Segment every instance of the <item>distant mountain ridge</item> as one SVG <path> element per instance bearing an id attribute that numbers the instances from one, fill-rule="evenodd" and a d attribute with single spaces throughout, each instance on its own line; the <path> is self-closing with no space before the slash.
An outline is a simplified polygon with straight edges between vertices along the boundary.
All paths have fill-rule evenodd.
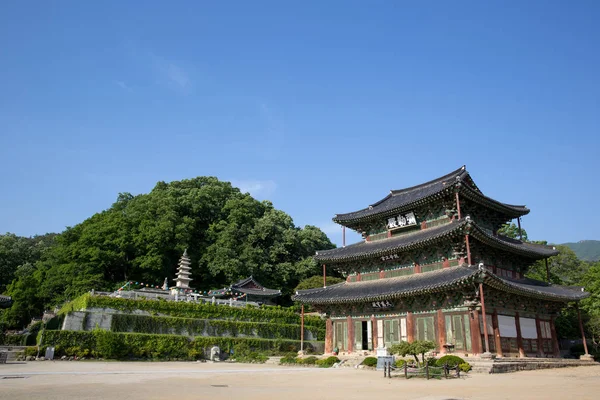
<path id="1" fill-rule="evenodd" d="M 587 261 L 596 261 L 600 260 L 600 240 L 584 240 L 574 243 L 564 243 L 563 245 L 567 246 L 573 250 L 579 259 Z"/>

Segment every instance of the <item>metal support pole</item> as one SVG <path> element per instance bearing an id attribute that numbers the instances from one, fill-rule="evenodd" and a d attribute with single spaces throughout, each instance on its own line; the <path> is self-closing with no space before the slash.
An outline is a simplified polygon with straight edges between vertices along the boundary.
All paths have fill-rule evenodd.
<path id="1" fill-rule="evenodd" d="M 576 307 L 578 315 L 579 325 L 582 337 L 585 354 L 586 356 L 589 354 L 585 336 L 584 330 L 581 317 L 580 310 L 577 303 L 576 302 Z"/>
<path id="2" fill-rule="evenodd" d="M 300 351 L 303 352 L 304 336 L 304 304 L 302 304 L 301 307 L 301 342 Z"/>
<path id="3" fill-rule="evenodd" d="M 430 379 L 429 370 L 429 366 L 427 362 L 425 367 L 426 373 L 426 377 L 428 381 Z"/>
<path id="4" fill-rule="evenodd" d="M 384 378 L 387 377 L 387 362 L 384 363 L 384 369 L 383 367 L 384 373 Z"/>
<path id="5" fill-rule="evenodd" d="M 408 379 L 407 367 L 407 363 L 405 360 L 404 365 L 404 371 L 405 379 Z"/>
<path id="6" fill-rule="evenodd" d="M 482 309 L 483 326 L 484 330 L 485 348 L 485 352 L 489 354 L 489 345 L 488 330 L 486 314 L 485 307 L 484 299 L 483 286 L 481 282 L 479 285 L 480 298 Z"/>
<path id="7" fill-rule="evenodd" d="M 343 242 L 342 244 L 344 248 L 346 245 L 346 228 L 344 225 L 342 228 L 342 240 L 343 238 L 342 242 Z"/>

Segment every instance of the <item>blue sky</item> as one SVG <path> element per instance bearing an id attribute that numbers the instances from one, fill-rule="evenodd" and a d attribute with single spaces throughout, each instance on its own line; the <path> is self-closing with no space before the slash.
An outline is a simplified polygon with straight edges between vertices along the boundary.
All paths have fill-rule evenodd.
<path id="1" fill-rule="evenodd" d="M 389 190 L 410 186 L 440 176 L 465 164 L 484 193 L 506 203 L 525 204 L 533 211 L 522 219 L 530 238 L 558 243 L 599 238 L 600 106 L 600 2 L 591 1 L 410 2 L 384 1 L 256 2 L 141 1 L 0 2 L 0 156 L 1 162 L 0 231 L 28 235 L 63 230 L 110 206 L 119 192 L 146 193 L 158 182 L 210 175 L 233 183 L 290 214 L 297 225 L 314 224 L 325 230 L 336 243 L 341 244 L 341 229 L 330 221 L 334 214 L 360 209 L 384 197 Z"/>

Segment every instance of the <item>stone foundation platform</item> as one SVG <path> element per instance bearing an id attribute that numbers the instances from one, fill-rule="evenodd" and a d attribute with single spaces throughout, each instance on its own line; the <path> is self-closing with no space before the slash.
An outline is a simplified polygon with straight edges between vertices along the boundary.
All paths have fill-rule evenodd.
<path id="1" fill-rule="evenodd" d="M 479 358 L 465 358 L 466 361 L 473 366 L 472 373 L 500 373 L 515 372 L 519 371 L 570 367 L 599 365 L 593 361 L 572 359 L 556 358 L 499 358 L 491 360 L 483 360 Z"/>

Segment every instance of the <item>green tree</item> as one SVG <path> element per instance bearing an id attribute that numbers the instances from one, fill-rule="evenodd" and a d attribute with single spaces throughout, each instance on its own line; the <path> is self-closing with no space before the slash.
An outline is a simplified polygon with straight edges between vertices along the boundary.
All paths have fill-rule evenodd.
<path id="1" fill-rule="evenodd" d="M 424 366 L 425 362 L 425 354 L 433 350 L 437 347 L 436 343 L 430 341 L 426 341 L 418 340 L 411 343 L 405 341 L 395 344 L 391 346 L 390 351 L 393 354 L 397 354 L 403 357 L 407 355 L 412 355 L 415 359 L 418 365 L 419 363 L 418 355 L 421 355 L 422 363 Z"/>
<path id="2" fill-rule="evenodd" d="M 293 289 L 302 279 L 319 273 L 319 267 L 312 257 L 317 249 L 329 249 L 334 247 L 325 234 L 313 226 L 297 227 L 290 216 L 276 208 L 268 201 L 259 202 L 230 184 L 211 177 L 198 177 L 193 179 L 171 182 L 158 182 L 150 193 L 133 196 L 129 193 L 120 193 L 111 207 L 66 230 L 55 238 L 55 243 L 40 255 L 28 258 L 24 256 L 9 259 L 3 271 L 9 271 L 12 280 L 15 269 L 25 262 L 30 262 L 32 270 L 29 276 L 19 277 L 11 286 L 8 294 L 18 299 L 6 317 L 13 323 L 21 323 L 44 308 L 50 308 L 89 290 L 115 290 L 128 280 L 161 285 L 165 278 L 174 278 L 179 258 L 186 247 L 192 260 L 192 274 L 196 288 L 204 290 L 226 286 L 239 279 L 252 275 L 268 287 L 282 289 L 284 301 L 288 301 Z M 5 248 L 17 248 L 22 243 L 11 237 L 5 240 Z M 27 298 L 34 299 L 30 311 L 22 301 Z"/>
<path id="3" fill-rule="evenodd" d="M 564 285 L 576 285 L 581 284 L 583 278 L 589 268 L 589 264 L 578 259 L 574 252 L 569 247 L 562 245 L 554 245 L 559 252 L 558 256 L 548 258 L 548 269 L 550 273 L 550 282 L 555 284 Z M 546 281 L 547 277 L 545 260 L 538 260 L 530 267 L 526 275 L 529 278 Z M 540 244 L 546 244 L 543 242 L 536 242 Z"/>
<path id="4" fill-rule="evenodd" d="M 503 224 L 501 228 L 498 230 L 498 234 L 500 234 L 507 237 L 515 239 L 519 239 L 520 237 L 519 229 L 517 225 L 511 222 L 511 223 L 507 224 Z M 528 241 L 528 239 L 527 232 L 523 229 L 521 229 L 522 239 L 524 242 Z"/>
<path id="5" fill-rule="evenodd" d="M 316 275 L 310 277 L 303 280 L 298 284 L 294 290 L 296 291 L 323 287 L 323 275 Z M 344 279 L 332 276 L 326 276 L 326 282 L 328 286 L 343 282 L 344 282 Z"/>

